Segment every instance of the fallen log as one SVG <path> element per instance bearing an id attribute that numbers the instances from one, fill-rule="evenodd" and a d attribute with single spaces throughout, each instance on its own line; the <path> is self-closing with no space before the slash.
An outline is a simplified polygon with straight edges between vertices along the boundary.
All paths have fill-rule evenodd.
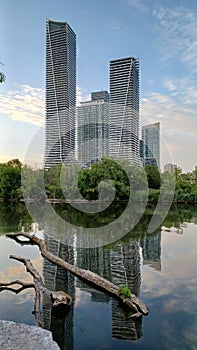
<path id="1" fill-rule="evenodd" d="M 20 280 L 16 280 L 9 282 L 0 282 L 0 292 L 4 290 L 8 290 L 17 294 L 23 290 L 29 288 L 34 288 L 35 292 L 34 313 L 37 325 L 42 327 L 41 312 L 40 307 L 41 293 L 48 295 L 51 299 L 52 303 L 52 307 L 56 307 L 60 305 L 70 305 L 72 299 L 70 295 L 62 291 L 52 291 L 46 288 L 41 276 L 35 268 L 29 259 L 24 258 L 19 256 L 11 255 L 10 254 L 10 258 L 18 261 L 23 263 L 26 267 L 27 272 L 28 272 L 33 276 L 34 282 L 32 283 L 27 283 Z M 18 289 L 10 287 L 16 285 L 20 286 Z"/>
<path id="2" fill-rule="evenodd" d="M 82 269 L 67 262 L 47 250 L 47 247 L 44 239 L 40 239 L 34 234 L 30 234 L 26 232 L 20 232 L 18 233 L 10 233 L 5 236 L 17 240 L 17 242 L 24 245 L 26 241 L 20 239 L 19 237 L 22 236 L 28 239 L 26 244 L 30 244 L 31 241 L 33 245 L 36 244 L 39 248 L 42 256 L 51 262 L 66 269 L 66 270 L 70 272 L 80 279 L 81 279 L 97 288 L 98 288 L 108 293 L 126 305 L 135 312 L 131 317 L 139 317 L 143 315 L 148 315 L 148 310 L 145 304 L 140 300 L 133 294 L 131 294 L 131 298 L 126 298 L 119 293 L 119 287 L 97 274 L 89 270 Z"/>

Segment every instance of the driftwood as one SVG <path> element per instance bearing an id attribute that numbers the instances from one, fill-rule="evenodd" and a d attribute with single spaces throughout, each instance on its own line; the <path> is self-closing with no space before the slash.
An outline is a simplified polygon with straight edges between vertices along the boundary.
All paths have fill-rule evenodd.
<path id="1" fill-rule="evenodd" d="M 51 291 L 47 289 L 39 273 L 35 268 L 29 259 L 24 258 L 19 256 L 11 255 L 10 254 L 10 258 L 18 261 L 23 263 L 26 267 L 27 272 L 28 272 L 33 276 L 34 282 L 32 283 L 27 283 L 20 280 L 16 280 L 9 282 L 0 282 L 0 292 L 4 290 L 8 290 L 17 294 L 23 290 L 29 288 L 35 288 L 35 295 L 34 310 L 33 312 L 35 316 L 36 322 L 39 326 L 42 326 L 40 307 L 41 292 L 47 295 L 51 298 L 52 304 L 52 308 L 61 305 L 70 305 L 72 299 L 70 295 L 62 291 Z M 20 286 L 18 289 L 10 287 L 16 285 Z"/>
<path id="2" fill-rule="evenodd" d="M 89 270 L 82 269 L 67 262 L 47 250 L 47 246 L 44 239 L 39 239 L 34 233 L 33 235 L 26 232 L 20 232 L 16 233 L 7 234 L 6 236 L 10 238 L 14 239 L 19 243 L 24 245 L 25 243 L 30 244 L 30 243 L 35 244 L 39 247 L 42 256 L 51 262 L 55 264 L 64 268 L 79 278 L 89 283 L 95 287 L 100 289 L 108 293 L 126 305 L 135 312 L 131 317 L 139 317 L 143 315 L 148 315 L 148 310 L 145 304 L 140 300 L 133 294 L 131 294 L 131 298 L 126 298 L 119 293 L 119 287 L 115 285 L 109 281 L 95 273 Z M 27 241 L 22 240 L 18 237 L 22 236 L 28 239 Z"/>

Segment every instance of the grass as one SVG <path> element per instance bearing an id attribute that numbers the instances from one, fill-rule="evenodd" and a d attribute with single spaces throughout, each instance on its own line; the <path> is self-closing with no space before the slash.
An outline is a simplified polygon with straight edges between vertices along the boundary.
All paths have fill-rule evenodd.
<path id="1" fill-rule="evenodd" d="M 131 296 L 131 292 L 128 286 L 129 285 L 125 285 L 125 286 L 120 287 L 118 293 L 119 291 L 119 295 L 123 295 L 126 299 L 127 298 L 131 299 L 132 295 Z"/>

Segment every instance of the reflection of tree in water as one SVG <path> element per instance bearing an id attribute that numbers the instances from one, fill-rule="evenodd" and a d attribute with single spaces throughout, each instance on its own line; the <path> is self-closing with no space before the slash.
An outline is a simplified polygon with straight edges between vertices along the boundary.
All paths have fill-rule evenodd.
<path id="1" fill-rule="evenodd" d="M 171 210 L 168 213 L 168 214 L 163 223 L 163 225 L 169 228 L 173 226 L 177 228 L 180 228 L 184 221 L 197 223 L 197 205 L 175 205 L 177 206 L 172 206 Z"/>
<path id="2" fill-rule="evenodd" d="M 81 204 L 82 208 L 82 210 L 79 210 L 74 208 L 69 204 L 59 204 L 54 206 L 55 209 L 58 214 L 59 215 L 67 222 L 69 222 L 77 226 L 86 227 L 97 227 L 107 225 L 112 222 L 120 216 L 124 211 L 127 205 L 127 201 L 125 202 L 116 203 L 114 202 L 109 205 L 106 209 L 99 212 L 95 212 L 86 213 L 88 212 L 83 212 L 83 203 Z M 96 204 L 93 201 L 90 206 L 92 210 L 93 209 L 95 205 L 98 210 L 100 204 Z"/>
<path id="3" fill-rule="evenodd" d="M 31 227 L 32 219 L 27 211 L 26 206 L 22 203 L 18 203 L 0 202 L 0 232 L 4 233 L 21 231 L 20 230 L 22 225 L 27 227 Z"/>

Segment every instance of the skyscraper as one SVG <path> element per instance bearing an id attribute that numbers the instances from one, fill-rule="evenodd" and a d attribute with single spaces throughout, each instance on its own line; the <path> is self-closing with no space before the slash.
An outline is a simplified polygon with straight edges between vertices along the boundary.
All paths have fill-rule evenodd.
<path id="1" fill-rule="evenodd" d="M 65 22 L 57 22 L 47 19 L 46 24 L 46 118 L 45 153 L 45 167 L 46 169 L 61 162 L 66 163 L 72 160 L 74 156 L 75 138 L 75 125 L 76 119 L 75 115 L 76 97 L 76 36 L 70 26 Z"/>
<path id="2" fill-rule="evenodd" d="M 156 165 L 160 171 L 160 123 L 158 122 L 156 123 L 151 124 L 143 126 L 142 127 L 142 147 L 143 165 L 151 164 L 152 165 Z"/>
<path id="3" fill-rule="evenodd" d="M 109 141 L 109 95 L 107 91 L 99 91 L 91 94 L 91 101 L 81 102 L 81 105 L 77 107 L 77 113 L 78 135 L 78 145 L 77 149 L 78 153 L 78 159 L 79 163 L 83 166 L 88 166 L 100 160 L 104 155 L 108 155 Z"/>
<path id="4" fill-rule="evenodd" d="M 176 164 L 168 163 L 164 165 L 164 172 L 167 172 L 173 175 L 173 173 L 174 175 L 177 168 L 177 165 Z"/>
<path id="5" fill-rule="evenodd" d="M 109 131 L 109 151 L 111 156 L 128 159 L 133 163 L 140 163 L 139 144 L 139 60 L 133 57 L 124 58 L 110 61 L 110 108 Z"/>

